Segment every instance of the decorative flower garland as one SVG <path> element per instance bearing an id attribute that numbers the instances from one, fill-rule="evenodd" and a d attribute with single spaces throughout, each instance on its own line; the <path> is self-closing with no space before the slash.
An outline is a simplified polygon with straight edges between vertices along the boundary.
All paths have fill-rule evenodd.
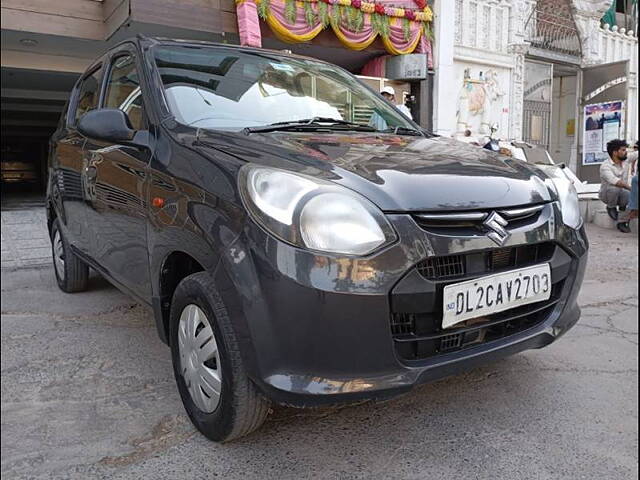
<path id="1" fill-rule="evenodd" d="M 398 55 L 416 52 L 430 54 L 433 37 L 432 24 L 433 14 L 426 0 L 413 0 L 420 10 L 382 4 L 377 0 L 236 0 L 239 32 L 242 45 L 261 46 L 259 18 L 266 22 L 280 41 L 291 43 L 309 42 L 325 29 L 330 28 L 344 45 L 353 50 L 363 50 L 379 37 L 388 53 L 392 55 Z"/>
<path id="2" fill-rule="evenodd" d="M 386 6 L 381 3 L 375 2 L 369 2 L 362 0 L 287 0 L 287 16 L 292 19 L 295 19 L 296 9 L 296 4 L 300 2 L 312 4 L 316 3 L 330 5 L 332 6 L 337 5 L 355 10 L 364 13 L 370 14 L 375 13 L 381 16 L 400 18 L 406 18 L 407 20 L 419 22 L 431 22 L 433 19 L 433 13 L 426 0 L 414 0 L 419 9 L 402 8 Z M 269 0 L 261 0 L 257 11 L 264 20 L 266 18 L 269 7 Z M 322 16 L 322 11 L 321 5 L 318 9 L 318 14 Z M 305 13 L 312 10 L 305 7 Z"/>
<path id="3" fill-rule="evenodd" d="M 407 18 L 409 20 L 427 22 L 432 21 L 433 15 L 431 10 L 425 0 L 415 0 L 416 5 L 419 7 L 419 10 L 386 6 L 380 3 L 374 2 L 369 2 L 361 0 L 300 0 L 302 1 L 312 3 L 322 2 L 331 5 L 339 5 L 353 8 L 359 10 L 363 13 L 375 13 L 386 16 L 391 17 Z"/>

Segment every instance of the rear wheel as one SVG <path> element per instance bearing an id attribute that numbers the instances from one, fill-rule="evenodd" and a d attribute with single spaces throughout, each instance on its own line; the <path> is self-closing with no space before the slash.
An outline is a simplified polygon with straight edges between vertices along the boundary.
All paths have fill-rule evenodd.
<path id="1" fill-rule="evenodd" d="M 58 285 L 61 290 L 68 293 L 73 293 L 83 291 L 87 288 L 89 272 L 89 267 L 71 250 L 70 246 L 64 237 L 61 231 L 58 219 L 53 222 L 51 231 L 52 251 L 54 269 Z"/>
<path id="2" fill-rule="evenodd" d="M 268 415 L 269 403 L 257 390 L 246 374 L 232 324 L 219 294 L 211 277 L 205 272 L 199 272 L 185 278 L 178 286 L 174 294 L 171 308 L 170 341 L 175 379 L 185 408 L 191 420 L 198 430 L 211 440 L 224 442 L 249 434 L 260 426 Z"/>

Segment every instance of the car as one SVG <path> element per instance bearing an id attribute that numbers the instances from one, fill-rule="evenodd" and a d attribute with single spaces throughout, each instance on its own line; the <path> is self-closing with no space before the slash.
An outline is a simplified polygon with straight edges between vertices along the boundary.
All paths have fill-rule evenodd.
<path id="1" fill-rule="evenodd" d="M 428 133 L 345 70 L 325 62 L 278 51 L 140 36 L 117 45 L 93 63 L 77 82 L 50 145 L 47 214 L 56 280 L 64 293 L 86 290 L 90 268 L 153 310 L 159 337 L 170 346 L 175 380 L 187 414 L 197 429 L 213 441 L 230 441 L 254 431 L 265 421 L 272 403 L 300 407 L 347 404 L 368 399 L 385 399 L 410 391 L 413 387 L 523 350 L 544 347 L 558 339 L 579 320 L 580 310 L 576 300 L 584 275 L 589 247 L 574 190 L 569 182 L 548 176 L 534 165 Z M 385 129 L 371 127 L 363 111 L 383 117 Z"/>
<path id="2" fill-rule="evenodd" d="M 586 181 L 581 181 L 572 170 L 563 163 L 556 163 L 547 150 L 541 146 L 528 144 L 524 142 L 505 142 L 505 147 L 509 153 L 519 159 L 536 165 L 552 177 L 560 176 L 571 182 L 577 193 L 579 200 L 597 200 L 600 187 L 600 183 L 589 183 Z M 583 209 L 587 206 L 583 204 Z"/>
<path id="3" fill-rule="evenodd" d="M 38 169 L 38 165 L 30 159 L 30 155 L 25 151 L 13 149 L 2 150 L 0 162 L 0 178 L 1 182 L 6 184 L 23 183 L 35 183 L 39 181 Z"/>

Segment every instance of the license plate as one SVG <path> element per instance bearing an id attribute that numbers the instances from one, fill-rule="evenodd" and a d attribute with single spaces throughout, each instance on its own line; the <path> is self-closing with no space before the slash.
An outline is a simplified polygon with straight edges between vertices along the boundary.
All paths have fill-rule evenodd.
<path id="1" fill-rule="evenodd" d="M 500 312 L 520 306 L 550 299 L 552 286 L 550 268 L 548 263 L 484 277 L 447 286 L 444 289 L 442 328 L 448 328 L 467 320 Z"/>

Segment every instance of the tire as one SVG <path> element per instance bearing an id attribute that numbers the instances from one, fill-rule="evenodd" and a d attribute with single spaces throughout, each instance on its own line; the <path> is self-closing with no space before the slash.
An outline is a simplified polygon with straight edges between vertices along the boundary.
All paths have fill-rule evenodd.
<path id="1" fill-rule="evenodd" d="M 246 435 L 260 427 L 268 415 L 270 402 L 263 397 L 248 377 L 244 368 L 233 326 L 213 280 L 207 272 L 200 272 L 188 276 L 180 282 L 173 296 L 170 315 L 170 342 L 174 374 L 179 392 L 187 414 L 196 428 L 209 439 L 218 442 L 227 442 Z M 216 404 L 216 386 L 219 391 Z M 216 345 L 216 354 L 212 353 Z"/>
<path id="2" fill-rule="evenodd" d="M 87 289 L 89 273 L 89 267 L 72 250 L 68 242 L 61 232 L 58 218 L 52 224 L 51 232 L 52 254 L 55 275 L 59 288 L 66 293 L 73 293 L 83 291 Z"/>

